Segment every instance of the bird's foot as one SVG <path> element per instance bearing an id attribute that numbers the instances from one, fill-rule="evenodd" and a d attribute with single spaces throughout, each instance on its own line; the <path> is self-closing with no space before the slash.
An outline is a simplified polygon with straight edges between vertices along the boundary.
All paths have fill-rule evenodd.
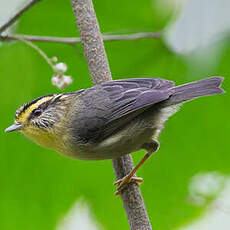
<path id="1" fill-rule="evenodd" d="M 115 195 L 119 195 L 122 190 L 130 183 L 135 182 L 139 184 L 141 184 L 143 181 L 143 179 L 139 177 L 137 177 L 133 176 L 129 174 L 120 179 L 115 182 L 114 181 L 114 185 L 118 185 L 117 189 L 115 193 Z"/>

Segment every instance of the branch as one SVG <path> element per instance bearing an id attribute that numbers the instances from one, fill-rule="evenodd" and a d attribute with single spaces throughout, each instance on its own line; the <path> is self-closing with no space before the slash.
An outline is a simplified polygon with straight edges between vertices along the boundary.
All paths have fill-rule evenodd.
<path id="1" fill-rule="evenodd" d="M 97 20 L 94 10 L 94 8 L 91 0 L 71 0 L 73 9 L 75 14 L 77 26 L 80 34 L 81 41 L 84 51 L 93 83 L 98 84 L 102 82 L 112 80 L 112 78 L 107 58 L 104 47 L 102 38 Z"/>
<path id="2" fill-rule="evenodd" d="M 22 35 L 16 34 L 14 35 L 0 35 L 0 41 L 4 41 L 19 40 L 21 39 L 29 41 L 46 42 L 60 43 L 71 44 L 71 45 L 74 44 L 81 42 L 81 39 L 78 37 L 56 37 L 46 36 L 26 35 Z M 115 35 L 102 35 L 103 40 L 106 41 L 111 41 L 130 40 L 136 40 L 146 38 L 160 38 L 160 37 L 162 33 L 161 31 L 157 32 L 143 32 L 131 34 Z"/>
<path id="3" fill-rule="evenodd" d="M 92 2 L 92 0 L 72 0 L 72 6 L 74 11 L 78 29 L 79 29 L 81 40 L 90 71 L 94 84 L 97 84 L 101 82 L 108 81 L 112 80 L 111 74 L 107 58 L 104 47 L 102 38 L 97 20 Z M 144 203 L 139 187 L 136 183 L 133 183 L 128 185 L 128 186 L 125 190 L 121 192 L 121 195 L 131 229 L 134 230 L 152 230 L 150 223 L 145 207 Z M 133 167 L 132 159 L 130 155 L 126 155 L 117 159 L 113 159 L 113 164 L 115 172 L 117 179 L 121 178 L 131 171 Z"/>
<path id="4" fill-rule="evenodd" d="M 0 28 L 0 33 L 2 33 L 4 31 L 16 21 L 21 15 L 35 4 L 41 0 L 31 0 L 25 7 L 20 10 L 2 26 Z"/>

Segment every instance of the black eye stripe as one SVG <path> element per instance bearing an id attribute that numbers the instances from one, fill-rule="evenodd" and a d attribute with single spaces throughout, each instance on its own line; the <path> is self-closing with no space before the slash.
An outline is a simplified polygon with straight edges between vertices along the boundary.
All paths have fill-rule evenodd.
<path id="1" fill-rule="evenodd" d="M 30 113 L 27 119 L 28 120 L 30 120 L 34 118 L 35 117 L 33 113 L 35 110 L 36 109 L 41 109 L 43 113 L 48 107 L 52 107 L 56 105 L 57 104 L 62 101 L 62 95 L 64 94 L 54 94 L 52 95 L 46 95 L 33 100 L 33 101 L 30 102 L 21 106 L 16 112 L 15 117 L 15 119 L 18 119 L 21 115 L 22 114 L 31 106 L 36 103 L 40 100 L 47 97 L 47 101 L 45 101 L 36 108 L 31 112 Z"/>
<path id="2" fill-rule="evenodd" d="M 30 120 L 34 118 L 39 117 L 49 106 L 55 106 L 59 101 L 60 103 L 60 99 L 61 95 L 57 97 L 54 100 L 52 99 L 48 101 L 46 101 L 41 104 L 31 112 L 30 117 L 29 115 L 28 120 Z M 39 111 L 38 113 L 42 112 L 41 113 L 41 114 L 37 114 L 36 116 L 35 111 L 39 110 L 37 111 Z"/>
<path id="3" fill-rule="evenodd" d="M 37 117 L 41 115 L 43 111 L 41 110 L 43 109 L 38 108 L 36 109 L 34 109 L 32 113 L 33 113 L 33 115 Z"/>
<path id="4" fill-rule="evenodd" d="M 32 111 L 28 118 L 28 120 L 30 120 L 34 118 L 38 117 L 46 110 L 50 103 L 50 101 L 47 101 L 43 103 L 36 108 Z"/>
<path id="5" fill-rule="evenodd" d="M 17 117 L 21 115 L 19 114 L 21 114 L 31 106 L 36 103 L 40 100 L 46 97 L 51 97 L 55 95 L 53 94 L 47 94 L 49 95 L 45 95 L 35 99 L 32 101 L 21 106 L 19 110 L 18 110 L 16 115 Z"/>

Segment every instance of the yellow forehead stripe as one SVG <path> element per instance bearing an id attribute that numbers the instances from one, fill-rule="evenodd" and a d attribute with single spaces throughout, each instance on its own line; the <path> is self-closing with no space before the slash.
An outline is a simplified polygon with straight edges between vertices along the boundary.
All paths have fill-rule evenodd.
<path id="1" fill-rule="evenodd" d="M 19 122 L 21 123 L 25 122 L 33 110 L 37 108 L 37 107 L 43 103 L 48 101 L 52 99 L 54 97 L 52 96 L 46 96 L 48 97 L 44 97 L 39 100 L 35 103 L 29 106 L 26 110 L 21 113 L 23 114 L 20 114 L 18 118 L 15 119 L 15 122 Z"/>

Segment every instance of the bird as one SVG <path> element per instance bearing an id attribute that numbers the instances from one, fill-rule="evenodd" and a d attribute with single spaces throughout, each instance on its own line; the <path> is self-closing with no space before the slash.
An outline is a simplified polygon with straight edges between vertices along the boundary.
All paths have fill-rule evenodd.
<path id="1" fill-rule="evenodd" d="M 114 184 L 118 185 L 116 195 L 120 194 L 127 185 L 132 182 L 136 182 L 141 183 L 143 179 L 135 176 L 136 172 L 145 161 L 154 153 L 159 149 L 158 137 L 163 129 L 168 118 L 178 111 L 179 107 L 184 103 L 199 97 L 220 94 L 226 92 L 220 87 L 224 77 L 211 77 L 177 86 L 173 81 L 157 78 L 148 77 L 150 78 L 134 78 L 108 81 L 94 86 L 90 88 L 84 89 L 74 92 L 55 94 L 49 94 L 35 99 L 28 103 L 22 105 L 16 112 L 14 124 L 5 129 L 5 132 L 19 131 L 24 135 L 41 146 L 51 149 L 68 157 L 83 160 L 97 160 L 114 159 L 122 156 L 142 149 L 146 150 L 146 153 L 140 162 L 124 177 L 116 181 Z"/>

